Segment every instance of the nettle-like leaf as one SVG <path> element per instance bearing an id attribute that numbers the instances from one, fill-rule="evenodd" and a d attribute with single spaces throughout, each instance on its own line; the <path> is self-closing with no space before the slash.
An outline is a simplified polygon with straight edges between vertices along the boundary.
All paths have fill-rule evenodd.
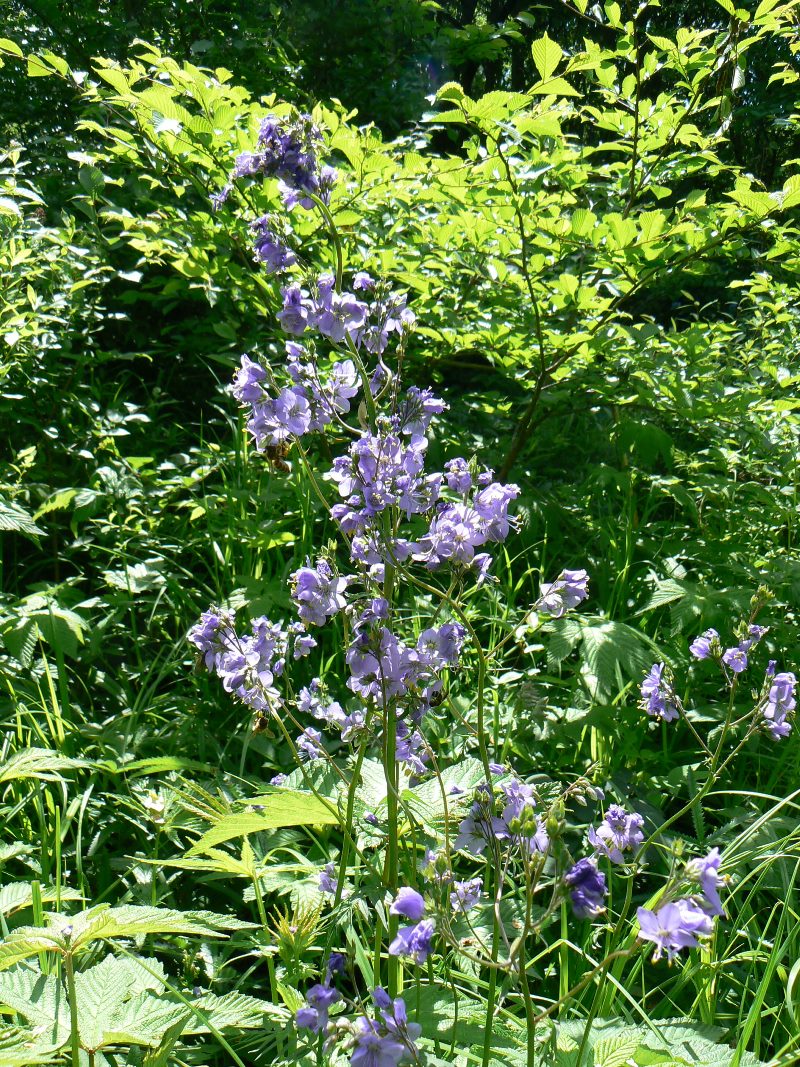
<path id="1" fill-rule="evenodd" d="M 57 781 L 60 777 L 59 772 L 63 770 L 88 766 L 87 761 L 65 757 L 53 750 L 38 748 L 27 748 L 16 753 L 0 765 L 0 785 L 19 779 L 32 778 L 49 781 Z"/>
<path id="2" fill-rule="evenodd" d="M 65 989 L 55 975 L 42 975 L 38 968 L 21 965 L 0 974 L 0 1003 L 20 1014 L 52 1047 L 57 1048 L 68 1040 L 70 1032 L 69 1004 Z M 4 1062 L 0 1052 L 0 1064 Z"/>
<path id="3" fill-rule="evenodd" d="M 121 1033 L 125 1002 L 149 992 L 159 993 L 165 988 L 166 980 L 162 965 L 156 960 L 146 959 L 143 964 L 132 958 L 117 959 L 110 953 L 102 962 L 76 975 L 75 981 L 81 1044 L 86 1048 L 94 1049 L 110 1042 L 107 1035 Z M 120 1039 L 132 1043 L 151 1044 L 153 1038 L 159 1038 L 166 1028 L 148 1029 L 147 1040 Z"/>
<path id="4" fill-rule="evenodd" d="M 43 1036 L 14 1026 L 0 1027 L 0 1064 L 4 1067 L 32 1067 L 37 1064 L 51 1064 L 57 1050 L 47 1044 Z"/>
<path id="5" fill-rule="evenodd" d="M 314 794 L 276 788 L 274 792 L 254 798 L 247 803 L 252 806 L 257 806 L 263 810 L 239 812 L 224 816 L 196 842 L 187 855 L 192 856 L 225 842 L 257 832 L 284 827 L 307 825 L 334 825 L 339 823 L 340 819 L 335 802 L 323 800 Z"/>
<path id="6" fill-rule="evenodd" d="M 7 916 L 33 905 L 33 889 L 29 883 L 17 882 L 0 887 L 0 915 Z M 65 901 L 76 901 L 84 899 L 76 890 L 65 888 L 58 890 L 54 887 L 40 889 L 40 899 L 47 904 L 58 900 Z"/>
<path id="7" fill-rule="evenodd" d="M 35 522 L 32 516 L 23 508 L 17 504 L 0 498 L 0 531 L 15 532 L 21 533 L 33 538 L 44 536 L 44 532 Z"/>
<path id="8" fill-rule="evenodd" d="M 658 1021 L 648 1025 L 633 1026 L 621 1019 L 602 1019 L 594 1022 L 584 1040 L 585 1023 L 579 1019 L 557 1023 L 557 1067 L 577 1067 L 577 1052 L 582 1042 L 589 1057 L 583 1061 L 599 1067 L 711 1067 L 729 1067 L 733 1054 L 731 1047 L 718 1043 L 724 1031 L 719 1028 L 681 1019 Z M 763 1063 L 750 1053 L 743 1053 L 739 1067 L 763 1067 Z"/>
<path id="9" fill-rule="evenodd" d="M 180 935 L 222 938 L 228 931 L 253 929 L 254 925 L 231 917 L 204 911 L 184 912 L 168 909 L 131 905 L 117 907 L 101 904 L 70 917 L 60 914 L 47 914 L 47 927 L 21 927 L 11 932 L 0 945 L 0 972 L 43 951 L 78 954 L 86 950 L 99 941 L 121 938 L 136 938 L 151 934 Z"/>

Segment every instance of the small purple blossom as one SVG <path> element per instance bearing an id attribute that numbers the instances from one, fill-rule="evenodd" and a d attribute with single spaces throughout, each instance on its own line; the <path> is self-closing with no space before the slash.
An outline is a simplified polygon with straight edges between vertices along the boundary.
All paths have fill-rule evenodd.
<path id="1" fill-rule="evenodd" d="M 689 651 L 694 658 L 701 660 L 709 658 L 712 654 L 712 650 L 719 647 L 719 634 L 715 629 L 711 628 L 696 638 L 689 647 Z"/>
<path id="2" fill-rule="evenodd" d="M 541 594 L 535 605 L 537 610 L 554 618 L 560 618 L 587 598 L 589 577 L 585 570 L 563 570 L 554 582 L 542 584 Z"/>
<path id="3" fill-rule="evenodd" d="M 483 882 L 480 876 L 466 881 L 454 881 L 450 896 L 450 906 L 455 913 L 465 913 L 478 905 L 482 894 Z"/>
<path id="4" fill-rule="evenodd" d="M 641 705 L 648 714 L 664 722 L 671 722 L 679 717 L 680 709 L 680 703 L 674 689 L 671 677 L 664 664 L 660 663 L 654 665 L 640 686 L 641 696 Z"/>
<path id="5" fill-rule="evenodd" d="M 722 655 L 722 662 L 736 675 L 742 673 L 748 667 L 748 659 L 746 650 L 737 646 L 737 647 L 728 648 Z"/>
<path id="6" fill-rule="evenodd" d="M 356 1022 L 355 1046 L 352 1052 L 350 1061 L 351 1067 L 396 1067 L 407 1050 L 405 1045 L 390 1034 L 383 1033 L 376 1022 L 362 1015 Z"/>
<path id="7" fill-rule="evenodd" d="M 706 913 L 714 916 L 724 915 L 724 911 L 718 891 L 720 886 L 724 884 L 723 880 L 719 873 L 721 858 L 719 848 L 715 848 L 704 857 L 693 859 L 686 864 L 685 873 L 688 878 L 699 883 L 703 894 Z"/>
<path id="8" fill-rule="evenodd" d="M 642 940 L 650 940 L 656 947 L 652 958 L 657 961 L 665 952 L 670 962 L 681 949 L 696 947 L 698 943 L 697 937 L 705 933 L 706 929 L 697 913 L 699 910 L 677 902 L 665 904 L 655 912 L 641 907 L 637 911 L 637 917 L 640 929 L 639 936 Z"/>
<path id="9" fill-rule="evenodd" d="M 416 964 L 423 964 L 427 959 L 431 951 L 431 943 L 435 930 L 435 923 L 429 919 L 423 919 L 414 925 L 401 928 L 395 938 L 391 943 L 388 950 L 389 954 L 395 956 L 410 957 Z"/>
<path id="10" fill-rule="evenodd" d="M 328 862 L 320 874 L 318 887 L 321 893 L 328 895 L 335 895 L 337 888 L 337 882 L 335 866 L 334 862 Z"/>
<path id="11" fill-rule="evenodd" d="M 565 874 L 565 882 L 569 889 L 573 910 L 577 918 L 593 918 L 604 910 L 604 902 L 607 891 L 605 876 L 598 868 L 594 860 L 590 858 L 582 858 Z"/>
<path id="12" fill-rule="evenodd" d="M 268 216 L 263 216 L 250 223 L 250 228 L 254 235 L 254 248 L 255 260 L 265 265 L 268 273 L 281 273 L 296 262 L 296 256 L 285 244 L 279 235 L 275 231 L 273 223 Z"/>
<path id="13" fill-rule="evenodd" d="M 308 726 L 300 735 L 296 741 L 296 745 L 301 758 L 309 762 L 321 758 L 324 752 L 321 743 L 322 738 L 320 732 Z"/>
<path id="14" fill-rule="evenodd" d="M 407 887 L 401 887 L 398 891 L 395 899 L 390 908 L 390 913 L 401 916 L 413 922 L 417 922 L 422 919 L 425 911 L 425 902 L 423 897 L 414 889 Z"/>

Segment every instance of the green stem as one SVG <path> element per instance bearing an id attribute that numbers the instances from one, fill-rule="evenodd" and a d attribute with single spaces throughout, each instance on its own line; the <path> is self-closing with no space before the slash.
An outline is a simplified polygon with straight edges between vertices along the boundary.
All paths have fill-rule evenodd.
<path id="1" fill-rule="evenodd" d="M 343 249 L 341 239 L 333 217 L 327 205 L 318 197 L 312 193 L 308 193 L 309 197 L 321 213 L 330 231 L 334 245 L 336 256 L 336 283 L 335 287 L 337 291 L 341 291 L 343 276 Z"/>
<path id="2" fill-rule="evenodd" d="M 70 1014 L 70 1042 L 72 1067 L 80 1067 L 80 1042 L 78 1024 L 78 1010 L 72 952 L 65 952 L 64 957 L 65 970 Z"/>

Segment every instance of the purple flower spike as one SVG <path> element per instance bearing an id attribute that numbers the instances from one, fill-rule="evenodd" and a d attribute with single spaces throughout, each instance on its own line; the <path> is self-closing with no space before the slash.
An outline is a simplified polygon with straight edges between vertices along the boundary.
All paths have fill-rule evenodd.
<path id="1" fill-rule="evenodd" d="M 764 726 L 776 741 L 789 735 L 792 725 L 786 720 L 794 711 L 796 706 L 795 689 L 797 682 L 795 675 L 789 671 L 772 675 L 772 682 L 766 704 L 763 709 Z"/>

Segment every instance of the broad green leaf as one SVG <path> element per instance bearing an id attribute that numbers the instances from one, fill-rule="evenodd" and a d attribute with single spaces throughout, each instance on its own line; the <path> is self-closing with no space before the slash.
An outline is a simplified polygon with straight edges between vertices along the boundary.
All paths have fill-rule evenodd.
<path id="1" fill-rule="evenodd" d="M 548 80 L 558 66 L 563 55 L 563 49 L 546 34 L 531 44 L 531 54 L 542 82 Z"/>
<path id="2" fill-rule="evenodd" d="M 23 51 L 17 43 L 7 38 L 0 38 L 0 52 L 12 55 L 18 58 L 23 58 Z"/>
<path id="3" fill-rule="evenodd" d="M 18 532 L 33 537 L 44 536 L 44 531 L 37 526 L 33 518 L 27 511 L 17 504 L 0 498 L 0 531 Z"/>
<path id="4" fill-rule="evenodd" d="M 340 819 L 334 802 L 325 803 L 314 794 L 282 790 L 277 791 L 254 799 L 249 804 L 261 806 L 263 811 L 235 813 L 224 817 L 198 840 L 189 852 L 190 856 L 199 854 L 209 848 L 233 839 L 266 830 L 289 826 L 312 825 L 337 825 Z"/>
<path id="5" fill-rule="evenodd" d="M 7 916 L 17 911 L 31 906 L 33 901 L 33 893 L 31 885 L 25 882 L 9 883 L 0 888 L 0 915 Z M 53 887 L 40 889 L 40 897 L 43 902 L 48 903 L 54 902 L 58 899 L 65 901 L 74 901 L 83 899 L 81 894 L 72 889 L 62 888 L 59 892 Z"/>
<path id="6" fill-rule="evenodd" d="M 0 973 L 0 1002 L 23 1016 L 28 1023 L 35 1027 L 50 1046 L 57 1047 L 67 1040 L 70 1030 L 70 1020 L 68 1000 L 64 988 L 55 975 L 42 975 L 33 967 L 19 966 Z M 0 1063 L 4 1062 L 0 1053 Z"/>

